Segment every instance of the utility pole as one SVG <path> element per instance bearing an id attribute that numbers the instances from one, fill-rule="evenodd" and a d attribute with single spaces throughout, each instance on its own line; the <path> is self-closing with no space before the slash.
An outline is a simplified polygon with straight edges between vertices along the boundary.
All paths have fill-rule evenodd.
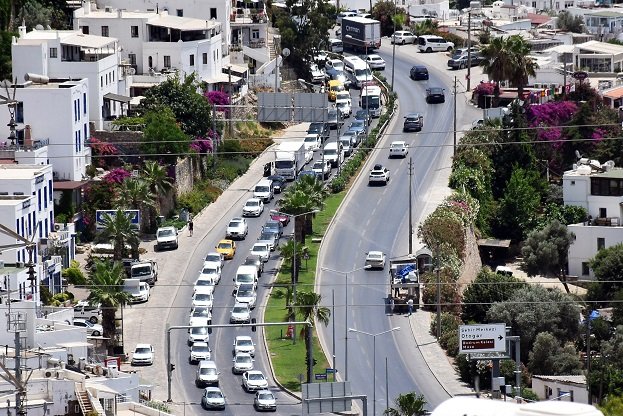
<path id="1" fill-rule="evenodd" d="M 231 73 L 231 65 L 229 65 L 228 68 L 228 73 L 229 81 L 228 85 L 229 101 L 229 124 L 228 122 L 229 128 L 229 136 L 231 139 L 233 135 L 232 130 L 233 109 L 232 100 L 232 94 Z"/>
<path id="2" fill-rule="evenodd" d="M 467 92 L 469 92 L 471 88 L 470 89 L 471 83 L 471 28 L 471 4 L 470 2 L 470 7 L 468 13 L 468 37 L 467 44 L 468 42 L 467 63 L 467 74 L 466 78 L 467 86 Z"/>
<path id="3" fill-rule="evenodd" d="M 394 84 L 395 62 L 396 44 L 396 40 L 394 37 L 393 41 L 392 60 L 391 85 L 391 88 L 393 92 L 394 90 Z M 393 25 L 393 29 L 395 35 L 396 29 L 396 16 L 397 8 L 396 1 L 398 0 L 394 0 L 394 8 Z M 394 36 L 393 34 L 392 37 Z"/>
<path id="4" fill-rule="evenodd" d="M 454 85 L 453 90 L 454 88 L 453 110 L 453 155 L 456 155 L 457 137 L 457 78 L 455 75 L 454 80 Z"/>
<path id="5" fill-rule="evenodd" d="M 436 331 L 437 335 L 437 340 L 439 341 L 441 337 L 441 287 L 440 276 L 439 259 L 436 260 L 437 264 L 436 274 L 437 278 L 437 315 L 436 317 L 437 325 Z"/>
<path id="6" fill-rule="evenodd" d="M 412 220 L 412 186 L 413 166 L 412 157 L 410 157 L 409 164 L 409 221 L 408 240 L 409 254 L 413 254 L 413 246 L 412 239 L 413 229 Z"/>

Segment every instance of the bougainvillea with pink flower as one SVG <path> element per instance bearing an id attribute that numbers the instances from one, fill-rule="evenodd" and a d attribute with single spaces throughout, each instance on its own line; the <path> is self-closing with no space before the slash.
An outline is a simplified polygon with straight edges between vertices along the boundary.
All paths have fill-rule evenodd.
<path id="1" fill-rule="evenodd" d="M 481 82 L 475 87 L 474 92 L 475 94 L 480 95 L 493 95 L 495 90 L 495 83 L 491 82 Z"/>
<path id="2" fill-rule="evenodd" d="M 542 104 L 529 106 L 526 114 L 530 127 L 542 127 L 537 130 L 537 139 L 550 142 L 555 149 L 560 148 L 563 144 L 563 131 L 557 126 L 562 126 L 568 123 L 572 119 L 578 108 L 576 103 L 569 101 L 558 101 L 554 102 L 549 102 Z"/>
<path id="3" fill-rule="evenodd" d="M 198 153 L 211 153 L 213 149 L 212 139 L 204 137 L 195 137 L 190 145 L 190 150 Z"/>
<path id="4" fill-rule="evenodd" d="M 107 173 L 103 178 L 104 181 L 108 183 L 120 184 L 124 182 L 128 178 L 132 175 L 130 172 L 123 168 L 115 168 Z"/>

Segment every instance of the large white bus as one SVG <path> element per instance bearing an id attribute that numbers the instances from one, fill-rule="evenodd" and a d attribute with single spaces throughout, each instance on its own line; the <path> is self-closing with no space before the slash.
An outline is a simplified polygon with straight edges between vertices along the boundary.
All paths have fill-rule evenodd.
<path id="1" fill-rule="evenodd" d="M 381 111 L 381 88 L 375 85 L 371 86 L 370 85 L 362 88 L 360 98 L 360 107 L 363 109 L 368 111 L 371 116 L 375 118 L 380 117 Z"/>
<path id="2" fill-rule="evenodd" d="M 368 65 L 364 60 L 360 58 L 355 56 L 345 57 L 343 61 L 344 65 L 345 75 L 350 79 L 351 83 L 355 85 L 356 88 L 361 88 L 363 84 L 369 81 L 373 81 L 373 75 Z"/>

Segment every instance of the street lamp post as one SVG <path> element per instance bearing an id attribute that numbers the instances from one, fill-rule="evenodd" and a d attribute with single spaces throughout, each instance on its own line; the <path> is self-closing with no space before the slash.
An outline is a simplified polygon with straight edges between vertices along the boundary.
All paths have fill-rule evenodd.
<path id="1" fill-rule="evenodd" d="M 286 215 L 293 218 L 294 224 L 293 240 L 292 273 L 291 281 L 292 287 L 292 303 L 296 302 L 296 286 L 298 278 L 297 268 L 296 233 L 297 230 L 296 225 L 296 221 L 297 217 L 299 217 L 319 212 L 320 210 L 316 209 L 310 211 L 298 214 L 291 214 L 275 210 L 271 210 L 270 213 L 273 214 Z M 293 334 L 293 343 L 296 343 L 296 332 L 294 329 Z"/>
<path id="2" fill-rule="evenodd" d="M 480 9 L 481 6 L 479 1 L 470 1 L 468 15 L 468 36 L 467 69 L 467 79 L 466 81 L 467 85 L 466 90 L 469 92 L 471 89 L 471 30 L 471 14 L 473 9 Z"/>
<path id="3" fill-rule="evenodd" d="M 349 285 L 348 280 L 349 274 L 362 270 L 371 268 L 370 264 L 366 266 L 354 269 L 346 272 L 328 268 L 324 267 L 321 268 L 322 271 L 326 271 L 344 275 L 345 277 L 345 324 L 344 322 L 345 330 L 345 351 L 344 362 L 345 380 L 348 380 L 348 330 L 349 332 L 348 323 L 348 289 Z M 333 340 L 333 345 L 334 349 L 333 354 L 335 357 L 335 339 Z M 335 337 L 335 331 L 333 331 L 333 337 Z M 334 370 L 335 368 L 335 359 L 334 361 Z M 334 323 L 335 321 L 335 317 L 333 317 Z"/>
<path id="4" fill-rule="evenodd" d="M 354 332 L 362 334 L 373 337 L 373 397 L 373 416 L 376 416 L 376 337 L 382 335 L 398 330 L 400 330 L 400 327 L 394 327 L 394 328 L 378 333 L 374 334 L 362 331 L 352 328 L 347 329 L 350 332 Z"/>

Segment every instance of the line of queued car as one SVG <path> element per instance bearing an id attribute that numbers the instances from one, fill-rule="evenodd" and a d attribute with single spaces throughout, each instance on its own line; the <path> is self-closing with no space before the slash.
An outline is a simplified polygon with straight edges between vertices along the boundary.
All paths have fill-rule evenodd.
<path id="1" fill-rule="evenodd" d="M 212 318 L 211 312 L 214 298 L 214 290 L 220 280 L 222 269 L 226 261 L 235 258 L 237 251 L 236 241 L 247 239 L 249 231 L 248 217 L 259 217 L 263 214 L 265 206 L 274 198 L 274 192 L 280 193 L 285 187 L 285 180 L 276 177 L 263 179 L 253 188 L 253 197 L 248 199 L 243 207 L 241 216 L 232 218 L 226 227 L 225 238 L 216 245 L 215 251 L 207 254 L 201 271 L 195 283 L 191 303 L 192 307 L 188 343 L 190 347 L 189 363 L 197 365 L 195 384 L 203 390 L 201 404 L 206 409 L 224 409 L 226 405 L 225 396 L 219 387 L 219 376 L 220 372 L 212 358 L 209 342 L 209 325 Z M 290 222 L 289 216 L 274 212 L 264 225 L 256 243 L 252 247 L 243 264 L 239 266 L 233 279 L 234 287 L 232 294 L 235 301 L 230 311 L 229 324 L 248 324 L 256 321 L 251 316 L 256 305 L 258 281 L 263 272 L 265 263 L 269 260 L 271 252 L 277 250 L 284 226 Z M 241 386 L 245 392 L 255 392 L 254 407 L 257 411 L 276 411 L 276 400 L 274 395 L 268 388 L 268 380 L 261 370 L 254 370 L 255 345 L 251 336 L 237 335 L 232 346 L 232 374 L 241 375 Z"/>

